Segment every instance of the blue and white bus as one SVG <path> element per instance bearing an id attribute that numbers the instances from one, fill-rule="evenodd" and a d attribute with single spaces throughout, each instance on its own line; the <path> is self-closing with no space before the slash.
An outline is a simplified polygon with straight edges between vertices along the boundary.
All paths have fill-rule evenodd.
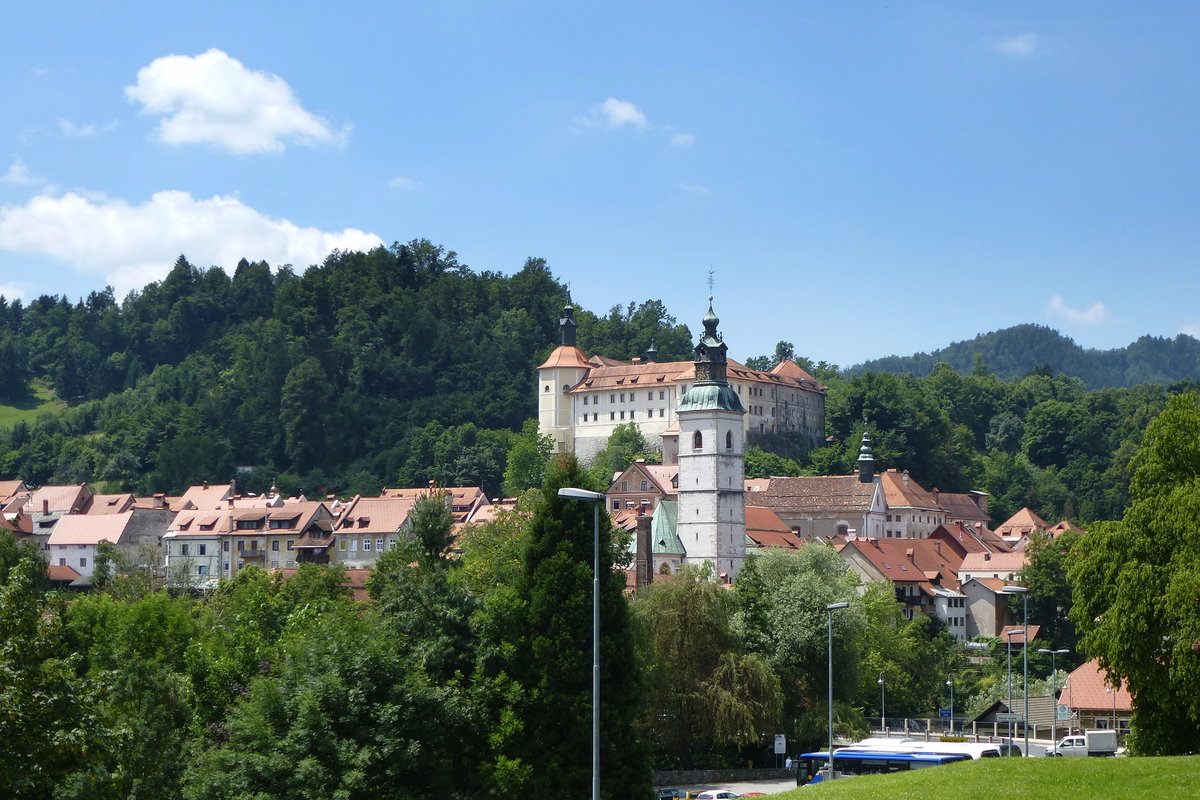
<path id="1" fill-rule="evenodd" d="M 900 752 L 888 752 L 843 748 L 834 751 L 834 778 L 871 774 L 882 774 L 905 771 L 961 761 L 971 760 L 971 756 L 964 753 Z M 827 779 L 828 772 L 827 767 L 829 756 L 827 752 L 813 752 L 801 755 L 797 762 L 796 785 L 815 784 Z"/>

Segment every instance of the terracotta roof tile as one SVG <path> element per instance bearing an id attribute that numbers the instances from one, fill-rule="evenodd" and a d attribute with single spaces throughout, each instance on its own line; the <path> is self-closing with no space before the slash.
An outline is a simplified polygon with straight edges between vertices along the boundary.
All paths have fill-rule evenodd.
<path id="1" fill-rule="evenodd" d="M 41 513 L 45 506 L 50 512 L 65 513 L 81 509 L 86 499 L 91 493 L 86 484 L 62 486 L 44 486 L 34 491 L 25 508 L 31 513 Z"/>
<path id="2" fill-rule="evenodd" d="M 911 582 L 930 581 L 940 575 L 940 585 L 944 588 L 957 590 L 959 586 L 957 575 L 960 558 L 953 549 L 936 540 L 926 539 L 876 539 L 868 540 L 860 538 L 847 541 L 846 547 L 854 546 L 871 565 L 892 582 Z"/>
<path id="3" fill-rule="evenodd" d="M 935 496 L 935 502 L 946 512 L 948 520 L 954 521 L 981 522 L 987 525 L 990 521 L 989 515 L 981 509 L 968 493 L 939 492 Z"/>
<path id="4" fill-rule="evenodd" d="M 1002 536 L 1017 536 L 1028 535 L 1037 530 L 1045 530 L 1049 527 L 1048 523 L 1030 509 L 1026 507 L 1020 510 L 1007 520 L 996 528 L 996 532 Z"/>
<path id="5" fill-rule="evenodd" d="M 48 540 L 48 545 L 95 545 L 104 540 L 116 544 L 120 542 L 121 537 L 132 517 L 132 512 L 127 511 L 119 514 L 93 515 L 73 514 L 64 515 L 58 522 Z"/>
<path id="6" fill-rule="evenodd" d="M 960 570 L 965 573 L 976 572 L 1017 573 L 1023 568 L 1026 562 L 1026 553 L 1022 551 L 997 553 L 989 552 L 972 552 L 964 557 Z"/>
<path id="7" fill-rule="evenodd" d="M 1096 660 L 1090 660 L 1071 672 L 1060 694 L 1060 703 L 1068 704 L 1073 708 L 1099 711 L 1103 710 L 1112 711 L 1114 704 L 1114 699 L 1111 691 L 1112 685 Z M 1128 716 L 1132 709 L 1132 702 L 1126 682 L 1120 682 L 1116 694 L 1116 707 L 1118 715 Z"/>
<path id="8" fill-rule="evenodd" d="M 883 487 L 886 501 L 889 508 L 910 507 L 925 509 L 938 509 L 939 505 L 931 493 L 927 491 L 909 476 L 908 472 L 901 473 L 894 469 L 890 469 L 880 475 L 881 483 Z"/>
<path id="9" fill-rule="evenodd" d="M 583 352 L 576 347 L 562 345 L 556 348 L 550 354 L 545 362 L 538 369 L 559 368 L 583 368 L 588 369 L 592 367 Z"/>
<path id="10" fill-rule="evenodd" d="M 806 476 L 772 478 L 766 490 L 754 494 L 754 501 L 756 505 L 772 508 L 778 511 L 824 513 L 864 513 L 870 509 L 875 490 L 875 483 L 861 483 L 856 476 Z"/>

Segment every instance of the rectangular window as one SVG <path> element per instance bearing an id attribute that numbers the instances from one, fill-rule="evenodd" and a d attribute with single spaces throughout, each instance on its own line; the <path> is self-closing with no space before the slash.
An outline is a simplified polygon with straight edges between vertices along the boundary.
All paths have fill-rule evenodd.
<path id="1" fill-rule="evenodd" d="M 397 538 L 391 536 L 388 540 L 388 546 L 389 550 L 391 549 L 395 549 L 397 545 Z"/>
<path id="2" fill-rule="evenodd" d="M 86 557 L 82 557 L 79 559 L 79 563 L 80 567 L 86 567 L 87 565 L 87 559 Z"/>
<path id="3" fill-rule="evenodd" d="M 198 545 L 198 551 L 199 555 L 203 556 L 207 554 L 207 545 L 202 543 Z"/>
<path id="4" fill-rule="evenodd" d="M 621 509 L 621 505 L 620 500 L 612 500 L 612 507 L 614 511 L 618 511 Z"/>
<path id="5" fill-rule="evenodd" d="M 362 548 L 364 552 L 372 551 L 372 539 L 368 538 L 363 539 L 363 544 Z"/>
<path id="6" fill-rule="evenodd" d="M 245 547 L 244 548 L 245 543 L 243 541 L 239 540 L 237 543 L 237 549 L 239 552 L 244 551 Z"/>
<path id="7" fill-rule="evenodd" d="M 615 420 L 615 412 L 611 412 L 610 410 L 610 421 Z"/>
<path id="8" fill-rule="evenodd" d="M 623 404 L 626 400 L 626 396 L 625 393 L 621 393 L 620 398 L 620 400 Z"/>
<path id="9" fill-rule="evenodd" d="M 375 541 L 376 546 L 376 550 L 382 552 L 384 548 L 384 540 L 381 538 L 377 538 Z"/>
<path id="10" fill-rule="evenodd" d="M 589 402 L 589 397 L 585 395 L 584 397 L 583 404 L 588 406 Z"/>
<path id="11" fill-rule="evenodd" d="M 274 569 L 278 569 L 280 563 L 276 560 L 272 560 L 274 561 L 271 561 L 271 568 Z"/>
<path id="12" fill-rule="evenodd" d="M 274 553 L 279 551 L 279 540 L 272 540 L 271 545 L 271 549 Z"/>
<path id="13" fill-rule="evenodd" d="M 593 413 L 592 416 L 592 420 L 594 421 L 598 421 L 598 413 Z"/>
<path id="14" fill-rule="evenodd" d="M 197 566 L 197 574 L 202 576 L 207 574 L 207 565 L 202 564 Z"/>
<path id="15" fill-rule="evenodd" d="M 222 552 L 230 552 L 230 541 L 227 539 L 222 541 Z"/>
<path id="16" fill-rule="evenodd" d="M 659 400 L 665 400 L 665 391 L 660 390 L 659 393 Z"/>
<path id="17" fill-rule="evenodd" d="M 295 566 L 295 562 L 292 560 L 288 560 L 286 563 L 287 568 L 292 568 Z"/>
<path id="18" fill-rule="evenodd" d="M 610 403 L 615 403 L 616 401 L 616 395 L 614 394 L 610 394 Z"/>
<path id="19" fill-rule="evenodd" d="M 665 412 L 664 409 L 660 408 L 659 411 L 659 417 L 661 418 L 665 416 Z"/>
<path id="20" fill-rule="evenodd" d="M 350 540 L 350 552 L 357 552 L 358 539 Z"/>
<path id="21" fill-rule="evenodd" d="M 339 542 L 339 548 L 338 546 L 339 551 L 344 552 L 347 550 L 347 540 L 341 539 Z"/>
<path id="22" fill-rule="evenodd" d="M 286 548 L 289 552 L 293 550 L 294 540 L 287 540 L 286 543 Z"/>
<path id="23" fill-rule="evenodd" d="M 229 561 L 225 561 L 223 565 L 224 572 L 228 573 L 230 570 L 230 563 Z"/>
<path id="24" fill-rule="evenodd" d="M 625 411 L 621 411 L 620 414 L 621 421 L 625 419 Z"/>
<path id="25" fill-rule="evenodd" d="M 65 558 L 60 558 L 59 561 L 59 566 L 64 566 L 64 568 L 67 564 L 67 559 Z"/>
<path id="26" fill-rule="evenodd" d="M 179 551 L 181 556 L 185 556 L 189 555 L 189 545 L 185 543 L 180 545 Z"/>
<path id="27" fill-rule="evenodd" d="M 630 420 L 634 419 L 636 414 L 636 410 L 630 410 Z"/>

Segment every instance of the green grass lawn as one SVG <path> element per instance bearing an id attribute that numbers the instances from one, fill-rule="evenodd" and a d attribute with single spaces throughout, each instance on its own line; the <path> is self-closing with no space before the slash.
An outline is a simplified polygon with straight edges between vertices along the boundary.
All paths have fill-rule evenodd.
<path id="1" fill-rule="evenodd" d="M 965 800 L 1036 798 L 1043 800 L 1099 800 L 1106 798 L 1133 800 L 1200 798 L 1200 756 L 1160 758 L 1018 758 L 984 759 L 886 775 L 852 777 L 826 784 L 802 787 L 774 797 L 813 800 Z"/>
<path id="2" fill-rule="evenodd" d="M 66 407 L 66 403 L 56 399 L 52 391 L 40 381 L 34 381 L 33 386 L 33 394 L 27 398 L 17 401 L 13 404 L 0 403 L 0 428 L 9 428 L 21 421 L 31 423 L 36 420 L 38 415 L 45 412 L 60 410 Z"/>

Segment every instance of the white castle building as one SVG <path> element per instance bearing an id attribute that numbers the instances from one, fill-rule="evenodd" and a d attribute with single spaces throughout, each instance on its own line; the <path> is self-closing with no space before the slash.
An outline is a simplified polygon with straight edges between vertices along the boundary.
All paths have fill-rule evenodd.
<path id="1" fill-rule="evenodd" d="M 573 306 L 567 305 L 560 323 L 561 342 L 538 369 L 539 432 L 552 436 L 556 452 L 574 452 L 586 463 L 603 447 L 618 425 L 635 423 L 652 448 L 663 448 L 664 433 L 669 441 L 679 429 L 677 411 L 684 396 L 698 379 L 695 361 L 659 362 L 652 344 L 646 358 L 627 363 L 597 355 L 587 356 L 576 345 L 576 325 Z M 791 434 L 806 448 L 821 447 L 824 437 L 826 387 L 789 359 L 767 372 L 752 370 L 736 361 L 725 359 L 727 384 L 742 403 L 742 440 L 758 434 Z"/>

